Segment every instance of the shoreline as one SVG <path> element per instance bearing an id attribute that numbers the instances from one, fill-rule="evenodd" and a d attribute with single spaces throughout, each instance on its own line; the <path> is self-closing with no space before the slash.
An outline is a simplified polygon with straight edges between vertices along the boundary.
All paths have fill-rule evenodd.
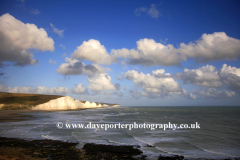
<path id="1" fill-rule="evenodd" d="M 102 144 L 86 143 L 82 149 L 77 149 L 76 146 L 80 143 L 76 142 L 66 142 L 58 140 L 53 140 L 45 139 L 41 140 L 33 139 L 28 140 L 17 138 L 0 137 L 0 159 L 13 160 L 11 159 L 17 160 L 32 159 L 32 160 L 55 159 L 60 159 L 64 160 L 66 159 L 94 160 L 98 159 L 109 160 L 115 159 L 116 160 L 128 159 L 129 160 L 145 160 L 147 156 L 142 154 L 139 146 L 123 145 L 106 145 Z M 42 110 L 0 110 L 0 123 L 22 121 L 36 119 L 30 115 L 23 115 L 19 113 L 44 112 L 50 112 L 73 111 L 77 110 L 48 110 L 50 111 Z M 164 157 L 160 155 L 161 159 L 178 160 L 182 160 L 182 156 L 175 155 L 171 157 Z M 84 109 L 76 109 L 81 110 L 90 109 L 89 107 Z"/>
<path id="2" fill-rule="evenodd" d="M 106 145 L 100 144 L 86 143 L 82 149 L 77 149 L 76 146 L 79 142 L 65 142 L 60 140 L 56 140 L 40 139 L 42 140 L 34 139 L 28 140 L 17 138 L 9 138 L 0 136 L 0 159 L 8 159 L 8 157 L 13 157 L 8 160 L 15 158 L 14 160 L 33 159 L 39 160 L 46 159 L 83 159 L 88 160 L 103 159 L 124 159 L 143 160 L 149 157 L 142 154 L 140 147 L 136 146 Z M 48 112 L 77 111 L 75 110 L 53 110 L 49 111 L 43 110 L 2 110 L 0 113 L 0 123 L 18 121 L 31 120 L 36 118 L 30 115 L 23 115 L 19 113 L 44 112 Z M 192 158 L 184 157 L 180 155 L 176 155 L 168 156 L 159 155 L 155 159 L 164 160 L 188 160 L 204 160 L 204 158 Z M 233 160 L 240 160 L 240 157 L 238 157 Z M 221 159 L 224 160 L 232 160 L 230 159 Z M 145 146 L 148 147 L 155 147 L 153 146 Z M 83 109 L 76 109 L 79 110 L 85 110 Z M 88 109 L 93 109 L 91 108 L 85 108 Z M 210 160 L 215 160 L 214 158 Z"/>
<path id="3" fill-rule="evenodd" d="M 45 160 L 43 159 L 52 160 L 63 160 L 67 159 L 72 160 L 114 160 L 124 160 L 122 159 L 131 160 L 146 160 L 148 157 L 141 151 L 139 146 L 123 145 L 118 146 L 114 145 L 106 145 L 102 144 L 86 143 L 82 149 L 76 148 L 77 142 L 65 142 L 57 140 L 51 140 L 47 139 L 41 140 L 29 140 L 14 138 L 0 137 L 0 159 L 9 160 L 23 160 L 27 159 L 36 160 Z M 188 158 L 180 155 L 164 156 L 160 154 L 155 159 L 162 160 L 208 160 L 204 158 Z M 236 158 L 233 160 L 240 160 L 240 158 Z M 224 160 L 232 160 L 230 159 L 221 159 Z M 216 160 L 215 158 L 210 160 Z"/>
<path id="4" fill-rule="evenodd" d="M 0 159 L 16 159 L 20 160 L 27 159 L 58 159 L 58 160 L 63 159 L 63 160 L 67 159 L 71 160 L 72 159 L 77 159 L 75 160 L 81 159 L 88 160 L 105 159 L 107 160 L 114 159 L 145 160 L 146 156 L 142 155 L 142 151 L 138 149 L 138 146 L 124 146 L 104 145 L 98 144 L 88 143 L 84 145 L 83 149 L 78 149 L 74 147 L 79 143 L 57 141 L 59 140 L 27 140 L 15 138 L 0 137 Z"/>

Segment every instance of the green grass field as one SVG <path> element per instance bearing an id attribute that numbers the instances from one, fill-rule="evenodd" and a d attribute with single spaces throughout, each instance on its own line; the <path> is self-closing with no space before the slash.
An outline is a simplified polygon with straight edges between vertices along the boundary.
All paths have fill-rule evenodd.
<path id="1" fill-rule="evenodd" d="M 59 98 L 64 96 L 56 95 L 50 95 L 34 94 L 16 93 L 9 93 L 3 92 L 1 93 L 0 94 L 0 104 L 4 104 L 4 106 L 0 109 L 4 110 L 21 109 L 30 109 L 31 106 L 35 106 L 36 105 L 45 103 L 53 99 Z"/>

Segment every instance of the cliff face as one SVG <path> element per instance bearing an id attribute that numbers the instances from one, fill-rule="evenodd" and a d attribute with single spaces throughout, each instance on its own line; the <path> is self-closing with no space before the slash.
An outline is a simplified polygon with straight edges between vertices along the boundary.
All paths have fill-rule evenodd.
<path id="1" fill-rule="evenodd" d="M 50 101 L 36 106 L 31 109 L 34 110 L 69 110 L 73 109 L 90 108 L 108 107 L 116 107 L 120 105 L 118 105 L 96 104 L 95 102 L 91 102 L 87 101 L 86 102 L 82 102 L 78 100 L 74 100 L 72 97 L 66 96 L 64 97 L 63 97 L 51 100 Z"/>
<path id="2" fill-rule="evenodd" d="M 72 98 L 68 96 L 64 97 L 63 97 L 51 100 L 50 101 L 36 106 L 31 109 L 34 110 L 61 110 L 76 109 L 83 108 L 84 104 L 77 100 L 75 100 Z"/>

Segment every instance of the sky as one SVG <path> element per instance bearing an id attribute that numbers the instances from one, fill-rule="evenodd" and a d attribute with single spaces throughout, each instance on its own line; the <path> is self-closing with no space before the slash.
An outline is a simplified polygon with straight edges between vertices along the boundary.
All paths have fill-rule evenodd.
<path id="1" fill-rule="evenodd" d="M 48 94 L 71 96 L 75 99 L 95 102 L 116 103 L 125 106 L 235 106 L 240 104 L 240 11 L 240 2 L 231 0 L 185 1 L 168 0 L 163 1 L 145 0 L 80 0 L 59 1 L 51 0 L 0 0 L 0 92 Z"/>

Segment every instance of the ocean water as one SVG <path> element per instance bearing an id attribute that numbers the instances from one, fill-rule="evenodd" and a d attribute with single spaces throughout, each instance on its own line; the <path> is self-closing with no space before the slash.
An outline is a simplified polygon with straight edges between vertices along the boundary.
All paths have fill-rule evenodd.
<path id="1" fill-rule="evenodd" d="M 114 108 L 107 108 L 91 109 L 75 111 L 47 112 L 23 113 L 37 117 L 33 120 L 14 122 L 0 123 L 0 137 L 8 137 L 30 139 L 49 139 L 75 142 L 79 142 L 78 148 L 80 148 L 86 143 L 92 143 L 118 145 L 139 145 L 144 153 L 150 159 L 156 159 L 160 154 L 165 156 L 172 155 L 182 155 L 189 159 L 201 158 L 210 159 L 222 159 L 229 158 L 233 159 L 240 156 L 240 107 L 118 107 Z M 56 127 L 57 122 L 72 124 L 87 124 L 91 123 L 104 124 L 106 123 L 111 124 L 128 124 L 136 122 L 138 124 L 168 124 L 169 122 L 173 124 L 193 124 L 197 121 L 200 125 L 200 129 L 166 129 L 168 130 L 158 129 L 153 130 L 149 129 L 110 129 L 106 130 L 102 129 L 68 129 L 64 127 L 61 130 Z"/>

